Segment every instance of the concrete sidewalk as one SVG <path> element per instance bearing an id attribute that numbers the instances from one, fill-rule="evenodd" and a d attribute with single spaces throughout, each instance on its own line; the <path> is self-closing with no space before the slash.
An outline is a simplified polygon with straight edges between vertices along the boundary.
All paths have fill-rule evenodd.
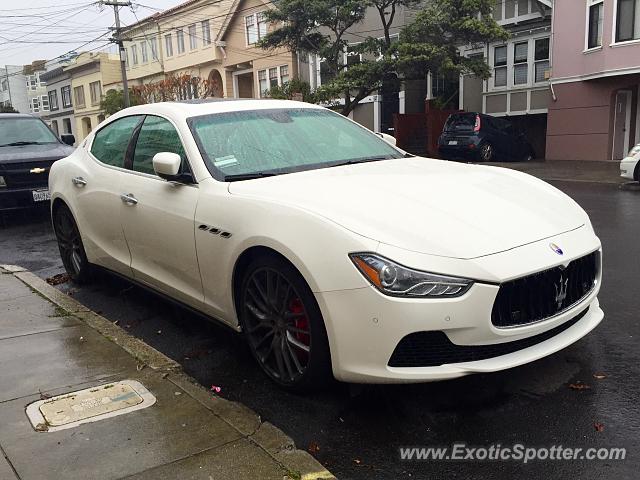
<path id="1" fill-rule="evenodd" d="M 571 181 L 620 184 L 629 181 L 620 177 L 619 162 L 615 161 L 533 161 L 531 162 L 511 162 L 489 163 L 480 163 L 484 165 L 490 165 L 518 170 L 548 181 Z"/>
<path id="2" fill-rule="evenodd" d="M 182 372 L 178 364 L 57 290 L 36 276 L 17 267 L 0 266 L 0 480 L 63 479 L 203 479 L 325 479 L 334 477 L 306 452 L 298 450 L 285 434 L 242 405 L 225 400 L 199 386 Z M 106 385 L 123 380 L 139 381 L 155 398 L 155 402 L 146 408 L 56 431 L 55 423 L 32 424 L 24 410 L 29 404 L 55 396 Z M 87 416 L 94 415 L 101 401 L 90 400 L 72 406 L 74 412 L 87 411 Z M 112 400 L 102 398 L 102 406 Z"/>

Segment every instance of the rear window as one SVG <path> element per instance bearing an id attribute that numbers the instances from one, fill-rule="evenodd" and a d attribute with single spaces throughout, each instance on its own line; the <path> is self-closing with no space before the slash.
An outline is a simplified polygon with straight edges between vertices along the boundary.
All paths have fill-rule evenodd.
<path id="1" fill-rule="evenodd" d="M 466 113 L 464 114 L 458 114 L 450 115 L 445 125 L 445 131 L 473 131 L 475 124 L 476 114 L 472 113 Z"/>

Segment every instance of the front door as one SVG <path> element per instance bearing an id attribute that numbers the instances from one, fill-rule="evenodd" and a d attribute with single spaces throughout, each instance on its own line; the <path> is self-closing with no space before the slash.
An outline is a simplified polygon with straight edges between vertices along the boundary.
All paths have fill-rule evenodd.
<path id="1" fill-rule="evenodd" d="M 167 120 L 158 116 L 147 116 L 140 129 L 131 158 L 130 172 L 121 184 L 122 204 L 121 216 L 123 229 L 131 254 L 131 267 L 135 279 L 187 304 L 197 308 L 202 306 L 203 298 L 202 284 L 196 255 L 194 219 L 199 191 L 197 184 L 177 184 L 166 181 L 155 175 L 152 161 L 155 154 L 161 152 L 177 153 L 183 157 L 183 169 L 190 169 L 177 129 Z"/>
<path id="2" fill-rule="evenodd" d="M 616 95 L 614 121 L 613 149 L 612 156 L 612 160 L 620 160 L 625 157 L 630 148 L 629 141 L 631 113 L 631 90 L 619 90 Z"/>

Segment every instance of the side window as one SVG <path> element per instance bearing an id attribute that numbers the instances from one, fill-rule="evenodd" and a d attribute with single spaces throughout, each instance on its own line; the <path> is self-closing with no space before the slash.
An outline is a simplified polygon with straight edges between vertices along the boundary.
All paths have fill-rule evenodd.
<path id="1" fill-rule="evenodd" d="M 140 130 L 135 149 L 133 160 L 133 170 L 139 172 L 150 174 L 155 174 L 153 166 L 153 158 L 157 152 L 169 152 L 179 154 L 182 159 L 182 172 L 189 168 L 186 165 L 186 155 L 178 134 L 176 130 L 168 120 L 157 116 L 147 116 Z"/>
<path id="2" fill-rule="evenodd" d="M 96 133 L 91 148 L 91 153 L 104 164 L 119 167 L 124 167 L 124 159 L 128 144 L 134 130 L 143 117 L 139 116 L 129 116 L 117 120 L 109 124 Z"/>

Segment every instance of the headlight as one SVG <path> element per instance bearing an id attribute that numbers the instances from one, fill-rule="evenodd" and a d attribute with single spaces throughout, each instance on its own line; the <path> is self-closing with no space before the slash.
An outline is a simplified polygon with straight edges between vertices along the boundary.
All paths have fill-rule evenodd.
<path id="1" fill-rule="evenodd" d="M 8 186 L 7 185 L 5 179 L 3 176 L 0 176 L 0 188 Z"/>
<path id="2" fill-rule="evenodd" d="M 362 274 L 379 290 L 388 295 L 406 297 L 441 298 L 457 297 L 463 295 L 473 284 L 472 280 L 429 273 L 407 268 L 379 255 L 368 253 L 350 253 L 350 258 Z"/>

